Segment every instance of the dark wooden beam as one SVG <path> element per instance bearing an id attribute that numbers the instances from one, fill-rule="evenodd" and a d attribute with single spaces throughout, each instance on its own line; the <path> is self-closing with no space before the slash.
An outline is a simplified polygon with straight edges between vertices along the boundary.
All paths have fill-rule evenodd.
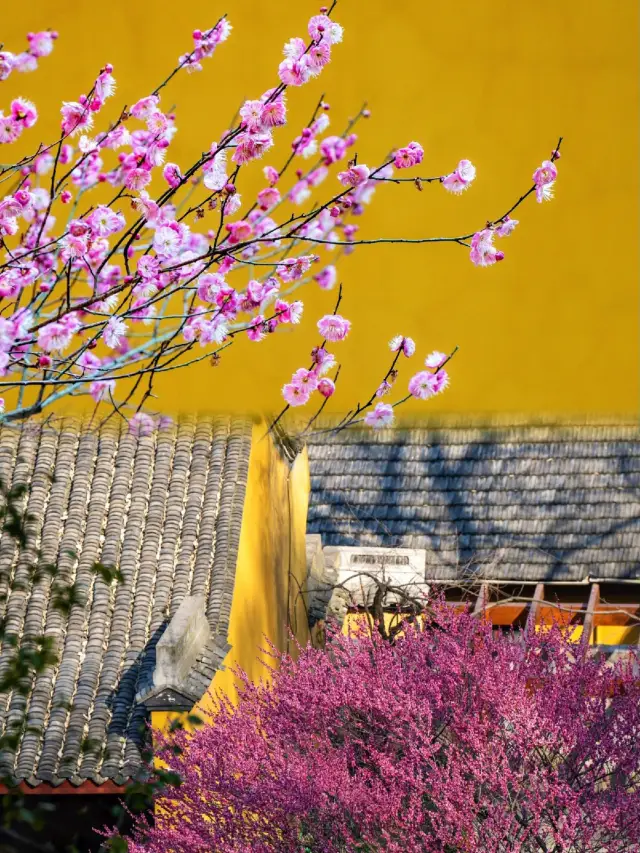
<path id="1" fill-rule="evenodd" d="M 545 590 L 544 583 L 538 583 L 535 588 L 533 600 L 531 601 L 525 629 L 528 634 L 533 634 L 539 617 L 539 612 L 545 597 Z"/>
<path id="2" fill-rule="evenodd" d="M 600 601 L 600 588 L 598 583 L 592 583 L 589 598 L 583 624 L 583 631 L 581 641 L 586 644 L 590 643 L 592 633 L 594 626 L 594 620 Z"/>
<path id="3" fill-rule="evenodd" d="M 478 617 L 483 614 L 487 607 L 489 596 L 488 583 L 482 583 L 473 609 L 473 615 Z"/>
<path id="4" fill-rule="evenodd" d="M 42 782 L 35 786 L 31 786 L 22 781 L 18 787 L 18 792 L 22 794 L 46 796 L 57 795 L 124 795 L 128 786 L 124 785 L 119 785 L 109 780 L 99 785 L 87 780 L 77 786 L 68 781 L 64 781 L 58 786 L 46 782 Z M 11 793 L 14 789 L 8 789 L 6 785 L 0 783 L 0 795 Z"/>

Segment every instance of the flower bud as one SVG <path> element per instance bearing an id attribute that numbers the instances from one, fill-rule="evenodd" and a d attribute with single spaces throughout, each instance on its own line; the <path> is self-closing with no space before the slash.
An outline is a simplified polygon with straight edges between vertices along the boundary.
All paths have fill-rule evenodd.
<path id="1" fill-rule="evenodd" d="M 330 379 L 325 377 L 319 380 L 317 387 L 318 392 L 327 399 L 332 396 L 335 391 L 335 386 L 334 382 Z"/>
<path id="2" fill-rule="evenodd" d="M 39 356 L 38 363 L 39 367 L 43 368 L 47 368 L 51 366 L 52 362 L 52 358 L 48 355 L 43 354 Z"/>

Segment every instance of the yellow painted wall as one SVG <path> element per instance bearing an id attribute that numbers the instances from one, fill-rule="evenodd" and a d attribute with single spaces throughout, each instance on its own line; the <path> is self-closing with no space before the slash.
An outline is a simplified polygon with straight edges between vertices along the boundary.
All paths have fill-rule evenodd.
<path id="1" fill-rule="evenodd" d="M 626 627 L 610 626 L 597 626 L 592 633 L 589 642 L 604 645 L 627 645 L 631 646 L 640 644 L 640 626 L 632 625 Z M 365 613 L 349 612 L 342 626 L 342 633 L 347 635 L 351 632 L 367 627 L 367 617 Z M 387 629 L 398 624 L 402 617 L 396 613 L 384 612 L 385 625 Z M 583 629 L 581 625 L 574 626 L 569 635 L 571 640 L 576 642 L 581 638 Z M 369 618 L 369 626 L 373 623 Z"/>
<path id="2" fill-rule="evenodd" d="M 396 7 L 380 0 L 340 0 L 335 15 L 346 27 L 346 38 L 323 77 L 290 96 L 291 129 L 301 127 L 323 90 L 331 104 L 336 129 L 367 98 L 374 113 L 357 148 L 361 162 L 375 163 L 394 145 L 420 139 L 426 150 L 424 173 L 438 173 L 451 169 L 460 157 L 469 157 L 479 169 L 475 187 L 459 199 L 435 185 L 419 193 L 409 185 L 385 188 L 363 221 L 363 236 L 416 236 L 466 232 L 501 214 L 529 183 L 532 170 L 548 155 L 559 133 L 565 136 L 556 201 L 546 205 L 528 204 L 521 210 L 521 228 L 504 244 L 507 260 L 493 269 L 473 269 L 464 249 L 454 246 L 364 246 L 342 264 L 345 313 L 353 319 L 353 334 L 340 348 L 343 390 L 335 407 L 346 407 L 376 384 L 387 363 L 385 341 L 399 331 L 416 337 L 421 351 L 462 346 L 453 366 L 453 388 L 428 406 L 415 403 L 413 411 L 636 414 L 639 402 L 638 337 L 638 3 L 634 0 L 495 0 L 490 9 L 471 0 L 455 3 L 408 0 Z M 243 97 L 256 97 L 272 84 L 284 39 L 304 32 L 305 22 L 320 2 L 273 0 L 156 2 L 152 5 L 113 0 L 104 9 L 89 1 L 9 3 L 2 3 L 2 40 L 9 49 L 19 49 L 26 31 L 48 25 L 61 31 L 55 51 L 34 75 L 14 75 L 0 88 L 3 108 L 17 93 L 36 100 L 43 116 L 38 126 L 13 147 L 19 153 L 39 138 L 54 139 L 60 99 L 76 99 L 105 61 L 113 62 L 122 100 L 129 104 L 151 90 L 189 44 L 191 29 L 210 25 L 226 10 L 236 30 L 202 75 L 179 76 L 166 92 L 165 105 L 178 104 L 179 130 L 171 157 L 184 167 L 224 130 Z M 280 386 L 308 356 L 317 317 L 332 307 L 334 295 L 311 291 L 301 328 L 255 347 L 245 342 L 214 371 L 207 363 L 182 375 L 168 374 L 155 388 L 165 409 L 184 410 L 276 405 Z M 278 151 L 264 161 L 278 165 L 287 154 L 291 133 L 280 133 Z M 257 165 L 239 187 L 244 194 L 261 186 Z"/>
<path id="3" fill-rule="evenodd" d="M 268 660 L 260 651 L 266 635 L 279 648 L 295 654 L 295 643 L 290 641 L 288 630 L 289 624 L 300 645 L 305 646 L 309 638 L 305 596 L 306 570 L 305 533 L 309 486 L 309 472 L 306 450 L 299 455 L 291 467 L 277 448 L 273 439 L 267 436 L 267 424 L 262 419 L 253 426 L 252 443 L 228 637 L 231 649 L 224 662 L 227 668 L 218 672 L 212 685 L 213 693 L 220 691 L 233 701 L 237 698 L 236 689 L 237 683 L 229 668 L 237 664 L 248 673 L 255 684 L 270 675 L 262 662 Z M 165 730 L 174 714 L 153 712 L 153 728 Z M 198 715 L 205 715 L 215 707 L 213 694 L 205 697 L 193 712 Z"/>
<path id="4" fill-rule="evenodd" d="M 225 660 L 226 669 L 217 673 L 212 687 L 231 698 L 235 698 L 236 681 L 229 668 L 235 664 L 241 666 L 255 683 L 269 677 L 263 662 L 267 659 L 259 652 L 266 636 L 281 649 L 295 650 L 289 638 L 288 627 L 290 623 L 300 643 L 305 646 L 309 637 L 303 599 L 296 595 L 296 589 L 304 587 L 306 573 L 305 532 L 309 477 L 306 452 L 297 457 L 292 469 L 276 448 L 271 437 L 266 437 L 267 425 L 263 420 L 254 426 L 248 481 L 242 525 L 228 638 L 231 649 Z M 209 696 L 199 706 L 206 711 L 212 704 Z"/>

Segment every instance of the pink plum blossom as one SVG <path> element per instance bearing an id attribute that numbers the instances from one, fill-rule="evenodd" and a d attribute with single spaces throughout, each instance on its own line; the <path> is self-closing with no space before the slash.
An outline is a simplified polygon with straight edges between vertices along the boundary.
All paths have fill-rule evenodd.
<path id="1" fill-rule="evenodd" d="M 494 229 L 496 236 L 503 237 L 510 236 L 513 232 L 519 223 L 519 220 L 511 219 L 508 215 L 505 219 L 500 222 L 498 226 Z"/>
<path id="2" fill-rule="evenodd" d="M 351 327 L 351 322 L 340 315 L 326 315 L 319 320 L 317 324 L 318 329 L 323 338 L 331 342 L 336 342 L 344 340 L 347 336 Z"/>
<path id="3" fill-rule="evenodd" d="M 315 259 L 314 256 L 303 256 L 293 259 L 287 259 L 280 265 L 276 269 L 276 274 L 280 277 L 283 282 L 292 282 L 301 279 L 306 272 L 310 269 L 312 263 Z"/>
<path id="4" fill-rule="evenodd" d="M 37 336 L 38 344 L 42 350 L 48 353 L 65 351 L 71 343 L 75 331 L 62 321 L 53 321 L 38 330 Z"/>
<path id="5" fill-rule="evenodd" d="M 449 378 L 447 372 L 444 370 L 438 370 L 433 376 L 432 388 L 434 394 L 438 394 L 444 390 L 449 386 Z"/>
<path id="6" fill-rule="evenodd" d="M 253 228 L 250 222 L 244 220 L 240 220 L 236 222 L 227 224 L 226 228 L 229 233 L 229 242 L 234 245 L 247 240 L 253 235 Z"/>
<path id="7" fill-rule="evenodd" d="M 41 58 L 50 54 L 53 50 L 54 42 L 58 37 L 58 32 L 46 30 L 34 33 L 28 33 L 27 38 L 29 45 L 29 52 L 35 57 Z"/>
<path id="8" fill-rule="evenodd" d="M 320 43 L 312 45 L 307 54 L 307 59 L 310 72 L 312 76 L 316 75 L 330 61 L 331 55 L 331 50 L 330 46 L 325 40 Z"/>
<path id="9" fill-rule="evenodd" d="M 335 358 L 333 354 L 329 352 L 323 347 L 314 347 L 311 354 L 314 365 L 314 369 L 318 375 L 322 376 L 328 372 L 335 364 Z"/>
<path id="10" fill-rule="evenodd" d="M 129 112 L 135 118 L 142 120 L 146 120 L 152 113 L 156 111 L 160 100 L 159 96 L 155 95 L 150 95 L 139 100 L 132 106 Z"/>
<path id="11" fill-rule="evenodd" d="M 277 183 L 279 179 L 279 175 L 278 171 L 274 168 L 270 166 L 265 166 L 263 169 L 263 173 L 265 178 L 272 187 Z"/>
<path id="12" fill-rule="evenodd" d="M 281 197 L 279 190 L 273 186 L 260 191 L 258 194 L 258 202 L 260 209 L 266 211 L 279 202 Z"/>
<path id="13" fill-rule="evenodd" d="M 329 165 L 340 160 L 345 156 L 347 149 L 347 143 L 343 138 L 336 136 L 329 136 L 320 143 L 320 152 L 324 160 L 325 165 Z"/>
<path id="14" fill-rule="evenodd" d="M 341 42 L 343 38 L 343 27 L 339 24 L 333 21 L 327 15 L 321 14 L 312 17 L 308 24 L 308 30 L 309 34 L 314 41 L 325 41 L 329 44 L 336 44 Z"/>
<path id="15" fill-rule="evenodd" d="M 434 351 L 429 354 L 425 360 L 425 366 L 430 368 L 437 369 L 441 367 L 447 359 L 448 357 L 446 354 L 438 351 Z"/>
<path id="16" fill-rule="evenodd" d="M 338 179 L 344 186 L 357 187 L 364 183 L 368 178 L 370 174 L 370 170 L 366 165 L 362 164 L 363 165 L 356 165 L 344 171 L 338 173 Z"/>
<path id="17" fill-rule="evenodd" d="M 337 279 L 337 272 L 336 267 L 332 265 L 328 265 L 313 277 L 322 289 L 329 290 L 335 286 Z"/>
<path id="18" fill-rule="evenodd" d="M 379 429 L 392 426 L 395 419 L 395 414 L 392 405 L 379 402 L 364 418 L 364 422 L 375 429 Z"/>
<path id="19" fill-rule="evenodd" d="M 137 412 L 129 421 L 129 430 L 131 434 L 141 437 L 150 436 L 154 430 L 154 420 L 149 414 L 142 412 Z"/>
<path id="20" fill-rule="evenodd" d="M 294 407 L 305 405 L 309 400 L 311 391 L 308 388 L 296 382 L 292 382 L 285 385 L 282 390 L 282 394 L 286 402 L 289 406 Z"/>
<path id="21" fill-rule="evenodd" d="M 264 106 L 260 100 L 249 100 L 244 103 L 239 112 L 243 127 L 250 132 L 258 132 L 262 130 L 264 125 L 261 117 Z"/>
<path id="22" fill-rule="evenodd" d="M 302 59 L 306 51 L 306 45 L 304 40 L 298 36 L 289 40 L 283 47 L 283 53 L 286 59 L 293 60 L 298 60 Z"/>
<path id="23" fill-rule="evenodd" d="M 493 243 L 495 232 L 491 229 L 485 229 L 473 235 L 471 243 L 470 258 L 473 263 L 478 266 L 488 266 L 500 261 L 504 258 L 504 253 L 496 249 Z"/>
<path id="24" fill-rule="evenodd" d="M 112 349 L 117 348 L 121 343 L 122 339 L 126 336 L 127 330 L 127 325 L 121 317 L 112 317 L 106 325 L 102 336 L 107 346 Z"/>
<path id="25" fill-rule="evenodd" d="M 262 105 L 260 113 L 260 123 L 263 128 L 268 129 L 282 126 L 286 124 L 286 104 L 284 94 L 274 98 L 271 97 L 271 92 L 266 97 L 264 94 L 261 100 Z"/>
<path id="26" fill-rule="evenodd" d="M 19 122 L 26 128 L 30 128 L 36 123 L 38 116 L 36 108 L 32 102 L 22 98 L 16 98 L 11 103 L 11 116 L 15 122 Z"/>
<path id="27" fill-rule="evenodd" d="M 183 178 L 179 166 L 173 163 L 167 163 L 164 167 L 163 172 L 163 176 L 171 188 L 176 188 L 181 185 Z"/>
<path id="28" fill-rule="evenodd" d="M 455 194 L 459 194 L 468 189 L 475 178 L 476 174 L 476 170 L 472 163 L 468 160 L 462 159 L 452 173 L 446 176 L 442 180 L 442 184 L 446 190 Z"/>
<path id="29" fill-rule="evenodd" d="M 534 171 L 533 178 L 536 189 L 536 198 L 539 203 L 553 198 L 553 187 L 558 173 L 557 168 L 553 162 L 549 160 L 545 160 L 539 168 Z"/>
<path id="30" fill-rule="evenodd" d="M 318 381 L 317 388 L 318 391 L 323 397 L 328 398 L 334 394 L 335 390 L 335 385 L 334 381 L 327 377 L 323 377 Z"/>
<path id="31" fill-rule="evenodd" d="M 419 164 L 423 161 L 424 152 L 422 147 L 419 143 L 411 142 L 407 146 L 397 150 L 394 157 L 394 164 L 396 168 L 408 168 Z"/>
<path id="32" fill-rule="evenodd" d="M 448 377 L 445 370 L 441 370 L 434 374 L 428 371 L 422 371 L 414 375 L 409 382 L 409 391 L 411 395 L 419 399 L 427 399 L 432 396 L 439 393 L 448 386 Z"/>
<path id="33" fill-rule="evenodd" d="M 319 381 L 317 373 L 315 371 L 304 368 L 301 368 L 294 372 L 292 379 L 292 382 L 307 388 L 309 392 L 316 390 Z"/>
<path id="34" fill-rule="evenodd" d="M 283 84 L 296 87 L 305 84 L 312 76 L 306 56 L 304 56 L 299 59 L 285 59 L 280 65 L 278 71 L 278 76 Z"/>
<path id="35" fill-rule="evenodd" d="M 411 357 L 415 352 L 416 347 L 413 339 L 409 337 L 405 337 L 397 334 L 389 343 L 389 347 L 392 352 L 402 351 L 405 357 Z"/>
<path id="36" fill-rule="evenodd" d="M 413 376 L 409 381 L 408 389 L 411 395 L 420 399 L 426 399 L 433 395 L 433 374 L 427 371 L 421 371 Z"/>
<path id="37" fill-rule="evenodd" d="M 267 330 L 264 316 L 260 314 L 254 317 L 251 323 L 247 328 L 247 336 L 251 341 L 256 342 L 260 341 L 267 335 Z"/>
<path id="38" fill-rule="evenodd" d="M 211 190 L 216 191 L 222 190 L 228 181 L 226 162 L 226 151 L 222 150 L 214 153 L 213 158 L 207 162 L 203 169 L 204 176 L 203 181 L 205 187 Z"/>
<path id="39" fill-rule="evenodd" d="M 61 109 L 62 119 L 62 130 L 65 135 L 75 136 L 82 130 L 91 130 L 94 120 L 93 115 L 86 105 L 76 102 L 64 102 Z"/>
<path id="40" fill-rule="evenodd" d="M 260 158 L 268 150 L 272 147 L 274 143 L 271 132 L 257 133 L 247 133 L 240 134 L 237 138 L 235 151 L 232 157 L 232 161 L 239 165 L 243 165 L 255 159 Z"/>

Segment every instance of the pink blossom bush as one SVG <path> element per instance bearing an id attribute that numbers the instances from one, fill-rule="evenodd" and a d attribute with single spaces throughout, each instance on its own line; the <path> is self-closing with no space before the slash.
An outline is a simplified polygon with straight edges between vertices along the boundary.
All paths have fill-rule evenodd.
<path id="1" fill-rule="evenodd" d="M 612 665 L 589 654 L 588 646 L 573 644 L 557 628 L 513 642 L 507 634 L 494 635 L 490 624 L 435 602 L 421 629 L 409 626 L 392 644 L 376 632 L 347 637 L 335 635 L 326 650 L 303 649 L 297 662 L 271 648 L 275 669 L 272 688 L 253 685 L 245 674 L 238 709 L 223 701 L 218 714 L 192 736 L 181 732 L 161 753 L 183 784 L 167 792 L 151 827 L 139 821 L 131 853 L 255 853 L 379 853 L 500 853 L 629 853 L 640 849 L 640 686 L 631 660 Z"/>
<path id="2" fill-rule="evenodd" d="M 331 17 L 335 4 L 308 19 L 307 32 L 288 40 L 261 93 L 255 92 L 239 107 L 237 123 L 213 140 L 202 139 L 201 155 L 191 164 L 178 162 L 171 152 L 178 127 L 165 91 L 177 73 L 201 72 L 219 55 L 234 29 L 225 16 L 206 29 L 193 31 L 191 49 L 183 53 L 165 79 L 107 124 L 103 108 L 118 92 L 112 64 L 104 63 L 82 93 L 58 106 L 61 127 L 57 139 L 34 146 L 34 151 L 12 163 L 10 153 L 3 154 L 0 177 L 6 192 L 0 203 L 0 297 L 2 301 L 0 340 L 0 387 L 10 403 L 0 399 L 0 422 L 30 417 L 69 396 L 90 395 L 97 405 L 130 417 L 147 408 L 156 375 L 209 359 L 217 364 L 221 354 L 243 338 L 251 347 L 287 326 L 300 324 L 304 305 L 294 294 L 307 284 L 328 291 L 337 286 L 336 254 L 347 254 L 378 239 L 360 239 L 358 222 L 381 185 L 437 183 L 458 196 L 476 180 L 476 167 L 466 158 L 448 175 L 401 177 L 429 158 L 420 142 L 408 142 L 369 166 L 358 162 L 358 132 L 372 113 L 363 106 L 345 128 L 331 128 L 330 105 L 320 99 L 307 125 L 293 132 L 289 155 L 280 164 L 271 159 L 288 123 L 288 98 L 317 79 L 340 52 L 344 29 Z M 505 257 L 493 240 L 510 235 L 517 222 L 508 216 L 532 191 L 540 201 L 552 197 L 559 147 L 533 175 L 534 185 L 505 215 L 468 234 L 420 238 L 417 242 L 449 242 L 468 247 L 473 264 L 489 267 Z M 17 94 L 0 106 L 0 144 L 8 153 L 19 136 L 34 134 L 41 108 Z M 28 48 L 21 53 L 0 50 L 0 81 L 19 79 L 13 72 L 32 72 L 52 50 L 59 34 L 45 30 L 27 35 Z M 322 407 L 333 393 L 338 375 L 317 383 L 299 380 L 299 369 L 281 391 L 288 407 L 315 401 Z M 249 168 L 260 168 L 265 181 L 254 200 L 239 192 L 239 180 Z M 373 417 L 374 394 L 365 407 L 356 406 L 354 418 L 378 425 L 390 418 L 384 407 Z M 325 315 L 320 332 L 330 345 L 344 339 L 351 321 L 330 325 Z M 402 352 L 409 357 L 415 348 L 405 337 Z M 389 391 L 395 377 L 387 374 L 382 383 Z M 403 242 L 402 236 L 379 239 L 384 242 Z"/>

